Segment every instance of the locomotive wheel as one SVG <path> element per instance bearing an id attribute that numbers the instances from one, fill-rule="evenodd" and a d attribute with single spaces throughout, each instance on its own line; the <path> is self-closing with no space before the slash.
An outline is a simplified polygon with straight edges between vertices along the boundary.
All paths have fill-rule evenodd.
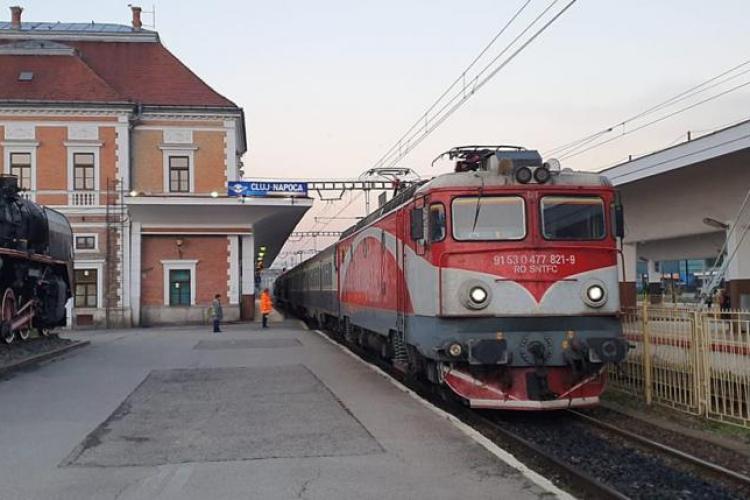
<path id="1" fill-rule="evenodd" d="M 50 329 L 44 328 L 38 328 L 37 330 L 40 337 L 47 337 L 50 335 L 51 331 Z"/>
<path id="2" fill-rule="evenodd" d="M 18 336 L 21 341 L 25 341 L 29 339 L 30 333 L 30 329 L 28 327 L 18 330 Z"/>
<path id="3" fill-rule="evenodd" d="M 0 328 L 0 335 L 2 336 L 2 340 L 7 344 L 11 344 L 15 339 L 15 333 L 11 328 L 11 322 L 15 314 L 16 309 L 15 306 L 15 297 L 12 289 L 8 288 L 3 295 L 2 302 L 0 306 L 0 311 L 2 314 Z"/>

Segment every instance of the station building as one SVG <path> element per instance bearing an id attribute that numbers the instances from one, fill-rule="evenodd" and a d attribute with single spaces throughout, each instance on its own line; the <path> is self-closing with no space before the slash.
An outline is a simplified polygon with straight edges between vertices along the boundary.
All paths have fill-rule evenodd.
<path id="1" fill-rule="evenodd" d="M 609 168 L 601 172 L 620 190 L 625 213 L 625 236 L 621 264 L 625 274 L 622 278 L 623 300 L 626 305 L 635 305 L 636 289 L 647 289 L 652 299 L 658 301 L 665 295 L 676 302 L 695 301 L 701 282 L 709 278 L 715 263 L 727 261 L 723 277 L 724 285 L 729 294 L 732 308 L 750 309 L 750 213 L 750 121 L 745 121 Z"/>
<path id="2" fill-rule="evenodd" d="M 247 147 L 243 109 L 211 88 L 162 45 L 157 32 L 143 29 L 139 7 L 132 7 L 132 25 L 85 23 L 23 22 L 21 7 L 11 7 L 11 22 L 0 22 L 0 172 L 17 176 L 27 198 L 61 211 L 69 218 L 74 232 L 76 286 L 70 316 L 75 326 L 121 327 L 169 323 L 202 322 L 214 294 L 222 295 L 226 320 L 250 319 L 254 316 L 255 270 L 259 263 L 270 263 L 313 200 L 289 198 L 236 198 L 227 196 L 228 182 L 243 177 L 241 158 Z"/>

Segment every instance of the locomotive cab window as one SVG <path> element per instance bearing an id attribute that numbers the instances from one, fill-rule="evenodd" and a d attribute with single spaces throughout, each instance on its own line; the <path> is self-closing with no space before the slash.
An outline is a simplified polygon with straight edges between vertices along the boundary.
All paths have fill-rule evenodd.
<path id="1" fill-rule="evenodd" d="M 518 196 L 484 196 L 480 197 L 462 197 L 454 199 L 452 203 L 452 221 L 453 237 L 457 240 L 463 241 L 512 240 L 523 240 L 526 235 L 526 229 L 524 199 Z"/>
<path id="2" fill-rule="evenodd" d="M 430 241 L 435 242 L 441 241 L 445 238 L 446 232 L 446 226 L 445 207 L 440 203 L 435 203 L 430 205 L 429 214 L 429 237 Z"/>
<path id="3" fill-rule="evenodd" d="M 604 238 L 606 233 L 605 227 L 604 206 L 604 201 L 600 197 L 568 196 L 546 196 L 541 199 L 541 212 L 543 236 L 549 240 L 599 240 Z"/>

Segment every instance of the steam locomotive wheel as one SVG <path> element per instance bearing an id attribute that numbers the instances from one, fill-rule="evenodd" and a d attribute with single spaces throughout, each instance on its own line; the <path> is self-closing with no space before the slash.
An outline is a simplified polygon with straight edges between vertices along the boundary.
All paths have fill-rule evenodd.
<path id="1" fill-rule="evenodd" d="M 2 315 L 0 323 L 0 335 L 6 344 L 11 344 L 15 339 L 15 332 L 12 330 L 11 325 L 12 320 L 15 315 L 16 311 L 15 297 L 12 289 L 8 288 L 3 295 L 2 302 L 0 306 L 0 311 Z"/>
<path id="2" fill-rule="evenodd" d="M 23 327 L 25 328 L 21 328 L 18 332 L 18 336 L 20 340 L 24 341 L 28 340 L 28 339 L 30 335 L 30 329 L 27 327 Z"/>
<path id="3" fill-rule="evenodd" d="M 41 337 L 47 337 L 51 334 L 51 330 L 47 328 L 39 328 L 37 331 Z"/>

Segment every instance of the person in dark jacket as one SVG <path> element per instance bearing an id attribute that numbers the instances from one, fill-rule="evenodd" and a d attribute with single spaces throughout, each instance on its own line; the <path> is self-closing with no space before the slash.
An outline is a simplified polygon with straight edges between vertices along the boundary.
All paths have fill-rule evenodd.
<path id="1" fill-rule="evenodd" d="M 220 294 L 216 294 L 212 302 L 211 309 L 211 316 L 213 323 L 213 333 L 220 333 L 220 323 L 223 318 L 223 313 L 222 306 L 220 300 Z"/>
<path id="2" fill-rule="evenodd" d="M 731 307 L 731 298 L 727 289 L 724 289 L 722 294 L 721 297 L 720 303 L 720 307 L 722 311 L 730 311 Z"/>

